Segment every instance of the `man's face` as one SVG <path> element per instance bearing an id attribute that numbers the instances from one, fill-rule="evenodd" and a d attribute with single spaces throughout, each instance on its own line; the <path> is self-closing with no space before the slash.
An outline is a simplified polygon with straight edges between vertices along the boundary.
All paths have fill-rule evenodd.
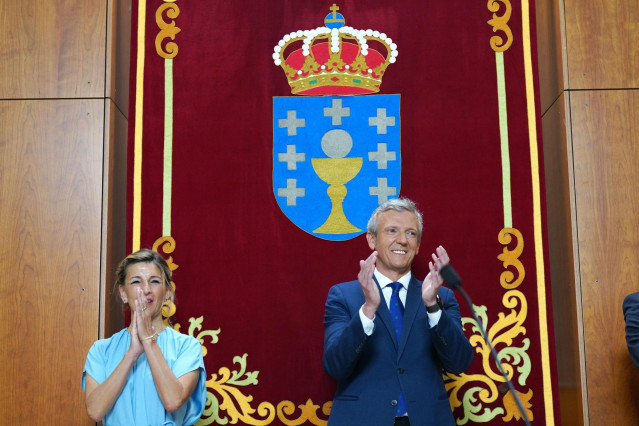
<path id="1" fill-rule="evenodd" d="M 418 238 L 418 220 L 414 213 L 406 211 L 398 212 L 393 210 L 390 210 L 377 214 L 378 224 L 377 236 L 367 233 L 367 238 L 370 248 L 378 252 L 376 267 L 383 274 L 392 280 L 396 280 L 410 271 L 412 262 L 416 254 L 418 254 L 420 242 Z"/>

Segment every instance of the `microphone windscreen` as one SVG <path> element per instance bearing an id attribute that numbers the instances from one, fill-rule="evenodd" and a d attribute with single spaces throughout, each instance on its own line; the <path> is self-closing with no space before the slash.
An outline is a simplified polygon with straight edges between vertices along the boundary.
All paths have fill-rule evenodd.
<path id="1" fill-rule="evenodd" d="M 451 289 L 455 290 L 461 287 L 462 285 L 461 279 L 454 269 L 448 263 L 438 271 L 440 275 L 445 282 Z"/>

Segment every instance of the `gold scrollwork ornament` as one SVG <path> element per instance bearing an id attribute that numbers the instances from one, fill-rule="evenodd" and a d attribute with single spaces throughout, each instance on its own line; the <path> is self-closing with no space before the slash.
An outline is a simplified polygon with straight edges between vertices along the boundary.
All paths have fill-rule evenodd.
<path id="1" fill-rule="evenodd" d="M 239 369 L 231 371 L 228 367 L 222 367 L 218 370 L 218 374 L 212 374 L 210 380 L 206 380 L 207 392 L 207 403 L 202 418 L 195 425 L 205 425 L 210 424 L 214 421 L 218 424 L 235 424 L 240 420 L 242 424 L 251 425 L 269 425 L 275 417 L 276 411 L 274 405 L 268 402 L 261 402 L 256 409 L 250 406 L 253 399 L 252 395 L 246 395 L 239 389 L 245 386 L 258 384 L 258 371 L 246 372 L 246 363 L 247 353 L 240 356 L 234 356 L 233 363 L 239 365 Z M 253 417 L 256 412 L 258 417 Z M 220 412 L 225 412 L 225 415 Z"/>
<path id="2" fill-rule="evenodd" d="M 471 326 L 469 341 L 481 358 L 483 374 L 448 374 L 444 376 L 445 386 L 450 398 L 451 408 L 461 408 L 463 415 L 457 419 L 457 424 L 462 425 L 469 422 L 486 423 L 500 415 L 505 419 L 511 419 L 515 415 L 511 401 L 513 397 L 506 393 L 500 400 L 500 384 L 504 384 L 505 380 L 494 366 L 491 356 L 490 348 L 485 341 L 478 325 L 474 319 L 465 317 L 461 319 L 464 327 Z M 493 343 L 508 378 L 515 378 L 518 384 L 525 387 L 532 366 L 527 351 L 530 345 L 530 339 L 521 337 L 526 335 L 524 324 L 527 313 L 527 303 L 524 294 L 516 290 L 510 290 L 503 295 L 502 302 L 506 308 L 510 308 L 510 314 L 499 313 L 497 321 L 489 327 L 487 310 L 486 306 L 473 306 L 478 318 L 487 329 L 487 334 Z M 523 394 L 518 391 L 518 395 L 524 395 L 528 402 L 532 397 L 532 389 Z"/>
<path id="3" fill-rule="evenodd" d="M 508 270 L 504 271 L 500 277 L 500 283 L 502 287 L 509 290 L 517 288 L 523 281 L 525 277 L 525 270 L 523 265 L 519 258 L 523 252 L 524 244 L 523 236 L 520 231 L 514 228 L 503 228 L 498 235 L 498 241 L 505 246 L 502 253 L 497 256 L 503 263 L 504 268 L 514 267 L 517 272 L 517 277 L 512 271 Z M 514 235 L 516 239 L 515 249 L 509 250 L 508 246 L 511 242 Z"/>
<path id="4" fill-rule="evenodd" d="M 320 407 L 313 403 L 311 399 L 308 399 L 306 403 L 296 406 L 301 410 L 299 415 L 296 419 L 291 419 L 287 417 L 293 415 L 296 410 L 295 404 L 289 400 L 281 401 L 277 406 L 277 417 L 285 426 L 296 426 L 304 424 L 307 422 L 317 426 L 327 426 L 327 420 L 321 419 L 318 417 L 317 412 Z M 332 404 L 332 402 L 325 402 L 322 407 L 322 413 L 328 418 Z"/>
<path id="5" fill-rule="evenodd" d="M 496 52 L 504 52 L 512 45 L 513 39 L 513 34 L 508 24 L 512 11 L 512 7 L 509 0 L 489 0 L 487 6 L 490 11 L 493 12 L 493 17 L 488 22 L 493 28 L 493 32 L 502 31 L 506 38 L 505 42 L 501 35 L 496 35 L 490 38 L 490 47 Z M 500 9 L 500 2 L 505 5 L 505 11 L 500 17 L 496 14 Z"/>
<path id="6" fill-rule="evenodd" d="M 181 31 L 175 24 L 175 20 L 179 15 L 180 11 L 178 6 L 173 1 L 166 2 L 159 6 L 156 12 L 156 23 L 161 30 L 156 37 L 155 42 L 156 52 L 162 57 L 166 59 L 173 59 L 178 53 L 178 47 L 177 43 L 169 42 L 162 48 L 162 42 L 167 38 L 171 38 L 171 40 L 175 40 L 175 36 Z M 170 23 L 165 22 L 163 14 L 166 10 L 166 16 L 171 19 Z"/>

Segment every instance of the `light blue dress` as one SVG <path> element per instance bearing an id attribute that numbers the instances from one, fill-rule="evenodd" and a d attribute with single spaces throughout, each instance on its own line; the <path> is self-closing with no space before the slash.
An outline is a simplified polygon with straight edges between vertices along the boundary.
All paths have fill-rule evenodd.
<path id="1" fill-rule="evenodd" d="M 122 391 L 112 408 L 102 419 L 104 426 L 183 426 L 192 425 L 201 417 L 206 401 L 206 376 L 201 345 L 193 336 L 185 335 L 167 327 L 156 340 L 170 368 L 177 378 L 191 371 L 199 370 L 198 382 L 191 396 L 180 409 L 172 413 L 166 411 L 156 390 L 151 371 L 145 353 L 141 354 L 133 366 Z M 85 378 L 87 373 L 100 384 L 105 381 L 121 361 L 129 348 L 131 336 L 126 328 L 109 338 L 96 341 L 89 351 L 82 376 L 82 389 L 85 390 Z"/>

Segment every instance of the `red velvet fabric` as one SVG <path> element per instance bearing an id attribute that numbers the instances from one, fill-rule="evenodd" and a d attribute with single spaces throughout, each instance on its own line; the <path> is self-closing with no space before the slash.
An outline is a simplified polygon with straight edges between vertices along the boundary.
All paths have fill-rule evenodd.
<path id="1" fill-rule="evenodd" d="M 218 343 L 207 346 L 206 366 L 209 377 L 222 367 L 235 368 L 232 357 L 247 354 L 247 371 L 259 371 L 258 384 L 241 389 L 253 397 L 252 408 L 264 401 L 322 404 L 331 400 L 336 383 L 322 371 L 323 317 L 325 299 L 330 285 L 357 278 L 360 261 L 370 254 L 364 235 L 342 242 L 323 241 L 299 229 L 280 211 L 272 190 L 272 97 L 292 95 L 282 68 L 273 64 L 273 48 L 287 32 L 320 27 L 333 2 L 302 0 L 175 1 L 181 12 L 174 22 L 181 30 L 175 38 L 179 51 L 173 62 L 174 83 L 172 207 L 172 236 L 177 243 L 174 253 L 177 312 L 174 319 L 186 333 L 189 318 L 204 316 L 203 329 L 221 329 Z M 358 29 L 374 29 L 391 36 L 399 51 L 397 62 L 386 69 L 379 94 L 401 94 L 402 195 L 417 201 L 425 220 L 420 252 L 414 264 L 414 273 L 423 280 L 432 251 L 440 244 L 445 247 L 475 304 L 486 306 L 490 324 L 496 323 L 498 314 L 511 312 L 503 304 L 499 277 L 505 268 L 497 258 L 504 248 L 496 238 L 504 226 L 500 142 L 495 55 L 489 44 L 494 30 L 487 22 L 494 16 L 484 2 L 453 1 L 441 2 L 410 1 L 346 0 L 338 4 L 347 24 Z M 521 2 L 513 1 L 509 26 L 513 33 L 513 44 L 504 54 L 511 173 L 513 226 L 523 233 L 525 247 L 520 259 L 527 274 L 520 288 L 529 303 L 525 325 L 532 368 L 521 391 L 533 390 L 531 413 L 543 425 L 545 416 L 537 296 L 532 181 L 522 39 Z M 146 59 L 144 64 L 141 247 L 150 247 L 162 234 L 162 205 L 165 60 L 154 51 L 158 30 L 154 14 L 163 1 L 148 0 L 146 22 Z M 137 24 L 138 1 L 134 0 L 129 155 L 129 248 L 132 234 L 133 172 L 136 84 Z M 548 273 L 544 270 L 546 287 L 551 367 L 555 368 Z M 539 155 L 542 205 L 540 210 L 545 213 L 542 159 Z M 484 374 L 479 355 L 468 373 Z M 462 297 L 458 297 L 463 317 L 472 316 Z M 539 108 L 536 101 L 537 135 L 541 135 Z M 546 259 L 546 236 L 544 224 L 542 248 Z M 487 424 L 504 424 L 501 415 Z M 557 403 L 554 373 L 552 393 Z"/>

